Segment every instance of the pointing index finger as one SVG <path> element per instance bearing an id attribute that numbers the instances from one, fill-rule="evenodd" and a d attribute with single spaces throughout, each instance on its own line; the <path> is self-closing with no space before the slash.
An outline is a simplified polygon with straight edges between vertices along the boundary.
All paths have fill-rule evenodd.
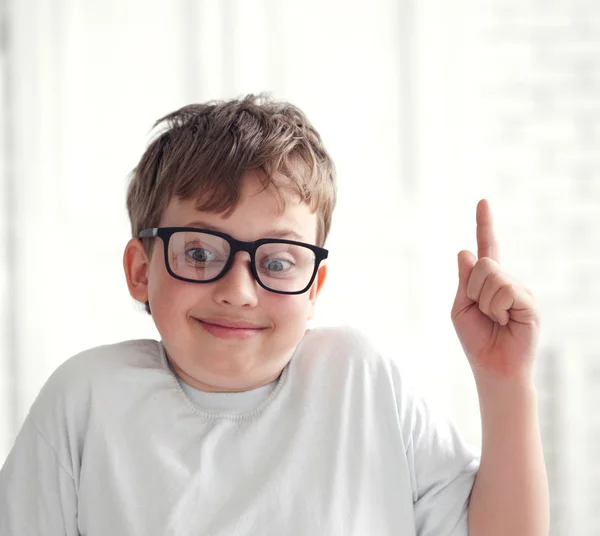
<path id="1" fill-rule="evenodd" d="M 500 264 L 500 250 L 498 241 L 494 233 L 492 213 L 488 199 L 481 199 L 478 204 L 476 214 L 477 232 L 478 258 L 487 257 L 492 259 Z"/>

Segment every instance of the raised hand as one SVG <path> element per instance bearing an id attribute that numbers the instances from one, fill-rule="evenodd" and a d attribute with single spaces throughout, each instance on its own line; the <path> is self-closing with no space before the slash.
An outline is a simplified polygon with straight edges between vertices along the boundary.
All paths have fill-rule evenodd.
<path id="1" fill-rule="evenodd" d="M 476 214 L 478 252 L 477 257 L 468 250 L 463 250 L 458 254 L 459 276 L 459 285 L 451 313 L 453 324 L 476 379 L 506 379 L 520 381 L 531 380 L 540 331 L 540 316 L 535 297 L 531 291 L 501 268 L 499 245 L 494 232 L 492 215 L 489 203 L 485 198 L 478 202 Z"/>

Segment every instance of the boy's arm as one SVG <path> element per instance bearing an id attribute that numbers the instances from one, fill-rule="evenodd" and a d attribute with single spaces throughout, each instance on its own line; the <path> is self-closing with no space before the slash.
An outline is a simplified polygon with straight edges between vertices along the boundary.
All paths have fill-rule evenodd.
<path id="1" fill-rule="evenodd" d="M 536 392 L 533 383 L 533 372 L 540 331 L 540 310 L 533 293 L 519 281 L 503 270 L 489 202 L 483 198 L 477 205 L 476 216 L 477 257 L 469 251 L 461 251 L 458 256 L 459 283 L 451 315 L 460 342 L 474 374 L 479 396 L 482 424 L 482 453 L 479 470 L 472 488 L 469 509 L 469 536 L 547 536 L 549 531 L 549 494 L 537 414 Z"/>
<path id="2" fill-rule="evenodd" d="M 549 532 L 549 493 L 537 412 L 537 394 L 532 380 L 518 382 L 510 381 L 493 383 L 477 381 L 482 424 L 482 451 L 480 467 L 471 494 L 468 517 L 469 536 L 547 536 Z"/>
<path id="3" fill-rule="evenodd" d="M 0 471 L 0 536 L 26 535 L 31 536 L 79 536 L 77 507 L 78 501 L 73 477 L 60 462 L 55 451 L 41 434 L 29 415 L 25 420 L 13 447 Z"/>

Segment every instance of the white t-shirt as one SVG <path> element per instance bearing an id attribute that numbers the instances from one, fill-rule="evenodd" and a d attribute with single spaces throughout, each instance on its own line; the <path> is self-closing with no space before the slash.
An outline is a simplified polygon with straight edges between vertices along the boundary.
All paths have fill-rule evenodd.
<path id="1" fill-rule="evenodd" d="M 67 360 L 49 378 L 34 403 L 0 474 L 0 536 L 189 536 L 317 536 L 466 536 L 468 503 L 480 456 L 467 447 L 449 422 L 434 415 L 423 401 L 407 388 L 394 361 L 381 356 L 361 333 L 349 328 L 320 328 L 307 331 L 281 376 L 270 385 L 242 393 L 204 393 L 185 385 L 174 373 L 158 340 L 136 340 L 90 349 Z"/>

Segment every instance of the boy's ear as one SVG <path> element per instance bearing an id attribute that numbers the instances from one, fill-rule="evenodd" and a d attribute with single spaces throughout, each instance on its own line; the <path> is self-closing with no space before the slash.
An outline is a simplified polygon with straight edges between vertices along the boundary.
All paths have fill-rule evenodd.
<path id="1" fill-rule="evenodd" d="M 327 266 L 326 262 L 322 262 L 319 268 L 314 282 L 309 291 L 309 295 L 310 307 L 308 319 L 309 320 L 313 318 L 315 310 L 317 298 L 320 293 L 327 276 Z"/>
<path id="2" fill-rule="evenodd" d="M 123 265 L 130 294 L 135 300 L 144 303 L 148 301 L 148 281 L 147 272 L 149 265 L 149 260 L 147 256 L 142 241 L 136 238 L 132 238 L 127 244 L 124 252 Z"/>

